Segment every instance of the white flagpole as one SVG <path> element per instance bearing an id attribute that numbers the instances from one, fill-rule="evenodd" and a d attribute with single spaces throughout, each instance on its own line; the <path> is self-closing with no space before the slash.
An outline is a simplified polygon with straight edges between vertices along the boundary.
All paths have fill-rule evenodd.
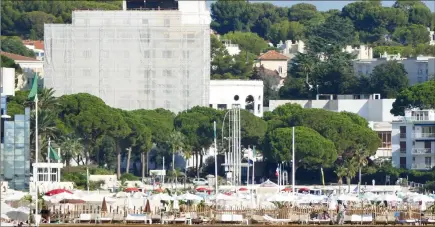
<path id="1" fill-rule="evenodd" d="M 295 129 L 296 128 L 292 127 L 292 191 L 293 197 L 295 194 Z"/>
<path id="2" fill-rule="evenodd" d="M 51 164 L 50 155 L 51 150 L 50 149 L 51 144 L 51 140 L 52 139 L 48 138 L 47 156 L 48 168 L 48 181 L 50 182 L 52 181 L 51 178 L 52 180 L 51 175 L 51 169 L 50 162 Z"/>
<path id="3" fill-rule="evenodd" d="M 36 171 L 34 171 L 36 176 L 34 176 L 35 188 L 36 195 L 35 210 L 35 215 L 37 215 L 39 214 L 38 209 L 38 184 L 37 184 L 39 176 L 38 171 L 39 153 L 39 149 L 38 142 L 39 144 L 38 137 L 38 96 L 36 93 L 35 98 L 35 165 Z"/>
<path id="4" fill-rule="evenodd" d="M 87 180 L 87 189 L 89 195 L 89 170 L 90 169 L 86 168 Z"/>
<path id="5" fill-rule="evenodd" d="M 215 195 L 219 194 L 218 193 L 218 167 L 217 161 L 218 163 L 217 157 L 217 153 L 218 151 L 217 146 L 216 129 L 216 121 L 214 121 L 214 141 L 215 149 L 214 153 L 215 169 Z M 217 199 L 217 196 L 216 197 Z"/>
<path id="6" fill-rule="evenodd" d="M 61 171 L 60 173 L 61 169 L 62 168 L 58 168 L 57 171 L 57 182 L 61 182 L 60 181 Z M 58 148 L 58 154 L 59 160 L 58 158 L 58 163 L 62 162 L 61 161 L 60 156 L 61 158 L 61 150 L 62 149 Z"/>

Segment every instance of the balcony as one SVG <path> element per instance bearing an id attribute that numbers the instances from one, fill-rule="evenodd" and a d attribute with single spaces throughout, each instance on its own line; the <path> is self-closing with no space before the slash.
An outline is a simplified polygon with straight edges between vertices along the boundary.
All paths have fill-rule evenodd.
<path id="1" fill-rule="evenodd" d="M 406 154 L 406 148 L 401 148 L 399 149 L 400 153 L 405 154 Z"/>
<path id="2" fill-rule="evenodd" d="M 400 133 L 400 137 L 401 139 L 406 138 L 406 133 Z"/>
<path id="3" fill-rule="evenodd" d="M 414 155 L 425 154 L 430 154 L 432 153 L 432 149 L 428 148 L 414 148 L 411 153 Z"/>
<path id="4" fill-rule="evenodd" d="M 435 133 L 415 133 L 413 134 L 414 138 L 415 139 L 435 139 Z"/>
<path id="5" fill-rule="evenodd" d="M 412 164 L 411 169 L 420 170 L 429 170 L 433 168 L 435 166 L 432 164 Z"/>

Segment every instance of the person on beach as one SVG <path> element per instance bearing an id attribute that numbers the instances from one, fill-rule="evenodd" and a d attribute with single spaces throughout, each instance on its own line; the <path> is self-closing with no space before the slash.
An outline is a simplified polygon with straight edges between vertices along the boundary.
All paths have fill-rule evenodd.
<path id="1" fill-rule="evenodd" d="M 341 225 L 345 222 L 344 221 L 345 208 L 343 204 L 343 203 L 339 203 L 338 208 L 337 222 L 340 226 Z"/>

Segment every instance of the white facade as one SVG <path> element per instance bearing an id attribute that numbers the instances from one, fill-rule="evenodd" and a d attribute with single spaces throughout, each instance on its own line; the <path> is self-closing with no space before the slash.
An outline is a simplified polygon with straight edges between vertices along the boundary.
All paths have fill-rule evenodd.
<path id="1" fill-rule="evenodd" d="M 392 124 L 392 145 L 393 153 L 392 157 L 393 165 L 398 168 L 403 168 L 419 170 L 429 170 L 435 166 L 435 110 L 405 110 L 405 116 L 399 117 L 394 120 Z"/>
<path id="2" fill-rule="evenodd" d="M 250 112 L 259 117 L 263 117 L 263 81 L 243 80 L 210 80 L 210 97 L 209 106 L 213 108 L 223 110 L 227 109 L 231 109 L 233 104 L 239 104 L 243 110 L 244 109 L 248 108 Z"/>
<path id="3" fill-rule="evenodd" d="M 32 50 L 35 54 L 37 59 L 41 61 L 45 60 L 44 59 L 44 51 L 43 47 L 39 47 L 42 45 L 38 45 L 34 43 L 37 42 L 42 43 L 42 41 L 35 41 L 33 42 L 25 42 L 24 44 L 27 48 Z"/>
<path id="4" fill-rule="evenodd" d="M 342 49 L 344 50 L 341 51 L 346 52 L 355 55 L 357 60 L 366 60 L 373 59 L 373 49 L 370 47 L 365 45 L 361 45 L 361 46 L 355 48 L 349 45 Z"/>
<path id="5" fill-rule="evenodd" d="M 301 40 L 291 41 L 293 40 L 286 40 L 283 44 L 282 41 L 278 44 L 277 43 L 277 47 L 281 52 L 281 53 L 288 57 L 290 59 L 292 59 L 296 54 L 301 53 L 305 53 L 305 43 Z"/>
<path id="6" fill-rule="evenodd" d="M 272 111 L 279 106 L 289 103 L 298 104 L 305 108 L 319 108 L 331 111 L 338 112 L 344 111 L 354 113 L 366 119 L 369 123 L 369 127 L 373 130 L 377 132 L 382 142 L 376 153 L 372 158 L 374 159 L 379 158 L 391 158 L 392 152 L 392 141 L 391 136 L 392 128 L 391 123 L 395 117 L 389 112 L 392 108 L 392 104 L 396 99 L 379 99 L 379 94 L 369 95 L 370 96 L 358 95 L 338 95 L 337 100 L 327 99 L 329 100 L 269 100 L 269 110 Z"/>
<path id="7" fill-rule="evenodd" d="M 13 68 L 8 68 L 2 67 L 1 69 L 1 73 L 0 77 L 1 77 L 0 81 L 1 85 L 0 87 L 1 91 L 1 96 L 15 96 L 15 69 Z"/>
<path id="8" fill-rule="evenodd" d="M 429 31 L 430 33 L 429 37 L 430 36 L 429 46 L 430 45 L 435 45 L 435 32 L 433 31 Z"/>
<path id="9" fill-rule="evenodd" d="M 430 79 L 430 76 L 435 73 L 435 57 L 420 56 L 415 58 L 401 58 L 400 54 L 396 55 L 383 55 L 377 59 L 357 60 L 353 61 L 354 69 L 356 76 L 362 75 L 369 76 L 372 72 L 376 66 L 386 63 L 391 60 L 396 60 L 404 65 L 405 70 L 406 70 L 410 85 L 424 82 Z"/>
<path id="10" fill-rule="evenodd" d="M 179 10 L 137 10 L 115 11 L 74 11 L 72 15 L 72 24 L 46 24 L 44 33 L 45 55 L 44 63 L 45 71 L 45 86 L 55 89 L 55 96 L 85 92 L 99 97 L 110 106 L 127 110 L 164 108 L 174 112 L 178 112 L 197 106 L 207 106 L 209 98 L 210 62 L 210 12 L 206 9 L 204 1 L 179 1 Z"/>

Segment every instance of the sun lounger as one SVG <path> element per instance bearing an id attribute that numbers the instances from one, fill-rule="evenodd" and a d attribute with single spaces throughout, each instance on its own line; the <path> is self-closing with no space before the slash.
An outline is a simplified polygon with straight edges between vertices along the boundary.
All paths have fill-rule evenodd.
<path id="1" fill-rule="evenodd" d="M 127 214 L 127 217 L 125 218 L 125 222 L 128 223 L 134 222 L 137 223 L 141 222 L 146 223 L 152 224 L 152 219 L 147 217 L 147 215 L 143 214 Z"/>
<path id="2" fill-rule="evenodd" d="M 435 219 L 430 218 L 428 219 L 427 217 L 426 219 L 422 219 L 421 223 L 424 225 L 435 225 Z"/>
<path id="3" fill-rule="evenodd" d="M 263 216 L 266 221 L 270 223 L 282 223 L 280 224 L 288 223 L 292 222 L 291 219 L 276 219 L 271 217 L 267 215 L 265 215 Z"/>
<path id="4" fill-rule="evenodd" d="M 352 215 L 351 216 L 351 223 L 369 223 L 373 222 L 373 218 L 371 214 L 357 215 L 359 214 L 354 214 Z"/>
<path id="5" fill-rule="evenodd" d="M 308 223 L 313 224 L 327 224 L 331 222 L 331 219 L 310 219 L 308 222 Z"/>
<path id="6" fill-rule="evenodd" d="M 90 223 L 92 220 L 92 215 L 90 214 L 80 214 L 78 219 L 74 222 L 83 223 Z"/>
<path id="7" fill-rule="evenodd" d="M 224 222 L 228 223 L 228 222 L 232 223 L 237 222 L 235 223 L 240 223 L 249 224 L 249 222 L 248 220 L 243 218 L 243 215 L 235 214 L 220 214 L 222 215 L 218 215 L 216 219 L 219 222 Z"/>

